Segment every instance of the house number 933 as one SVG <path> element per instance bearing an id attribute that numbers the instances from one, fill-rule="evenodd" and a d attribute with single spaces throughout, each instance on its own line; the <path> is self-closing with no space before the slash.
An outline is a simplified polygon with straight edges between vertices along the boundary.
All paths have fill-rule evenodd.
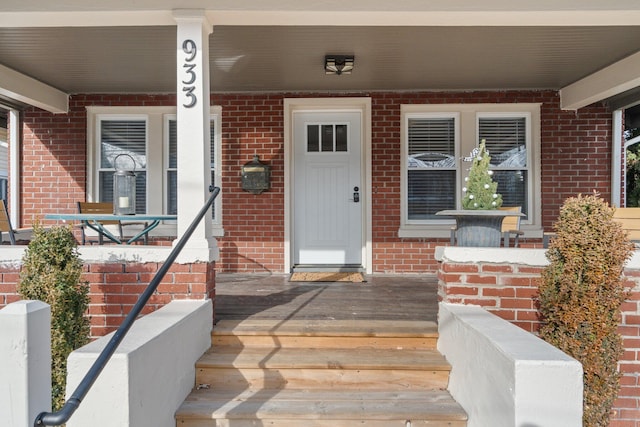
<path id="1" fill-rule="evenodd" d="M 190 39 L 186 39 L 182 45 L 182 49 L 185 55 L 183 67 L 185 71 L 185 75 L 182 81 L 183 86 L 182 91 L 184 92 L 188 102 L 183 104 L 184 107 L 191 108 L 197 104 L 197 97 L 194 93 L 195 89 L 194 83 L 196 82 L 197 76 L 195 69 L 197 64 L 194 63 L 197 53 L 196 43 Z"/>

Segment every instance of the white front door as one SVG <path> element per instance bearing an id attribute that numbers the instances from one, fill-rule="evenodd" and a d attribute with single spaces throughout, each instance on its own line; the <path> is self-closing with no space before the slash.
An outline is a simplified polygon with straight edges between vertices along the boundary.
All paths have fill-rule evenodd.
<path id="1" fill-rule="evenodd" d="M 362 161 L 361 112 L 299 112 L 294 114 L 293 146 L 294 150 L 294 244 L 293 257 L 294 265 L 337 266 L 361 266 L 363 242 L 362 225 L 363 218 Z"/>

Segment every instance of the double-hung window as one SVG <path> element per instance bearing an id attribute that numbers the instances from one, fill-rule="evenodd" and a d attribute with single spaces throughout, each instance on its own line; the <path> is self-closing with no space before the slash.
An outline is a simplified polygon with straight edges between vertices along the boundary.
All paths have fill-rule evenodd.
<path id="1" fill-rule="evenodd" d="M 177 157 L 178 153 L 176 127 L 176 107 L 88 107 L 88 159 L 89 167 L 87 191 L 87 200 L 109 202 L 113 201 L 113 174 L 117 168 L 135 169 L 136 179 L 136 213 L 160 213 L 173 214 L 177 213 L 177 205 L 180 195 L 177 188 Z M 220 122 L 221 108 L 211 107 L 211 152 L 210 159 L 212 184 L 219 186 L 221 182 L 220 171 L 220 151 L 221 141 Z M 221 196 L 216 199 L 212 211 L 213 231 L 215 235 L 222 235 L 221 206 Z M 167 223 L 159 228 L 169 227 L 176 228 L 174 224 Z"/>
<path id="2" fill-rule="evenodd" d="M 99 156 L 98 197 L 100 201 L 113 202 L 113 177 L 115 170 L 122 169 L 133 170 L 136 176 L 136 213 L 146 213 L 146 202 L 147 198 L 146 185 L 147 153 L 147 122 L 146 117 L 114 117 L 103 117 L 98 124 L 100 145 L 99 146 Z"/>
<path id="3" fill-rule="evenodd" d="M 166 158 L 165 162 L 166 168 L 166 193 L 165 197 L 166 201 L 166 210 L 168 214 L 177 214 L 178 195 L 177 188 L 177 161 L 178 157 L 177 142 L 177 121 L 175 116 L 167 116 L 166 130 L 167 140 Z M 210 124 L 210 156 L 211 182 L 215 185 L 220 186 L 221 179 L 220 172 L 220 168 L 217 166 L 220 141 L 220 126 L 219 122 L 220 112 L 212 114 Z M 220 216 L 221 218 L 221 205 L 218 201 L 219 197 L 213 203 L 211 214 L 213 221 L 215 234 L 217 228 L 221 227 Z"/>
<path id="4" fill-rule="evenodd" d="M 407 215 L 408 222 L 421 223 L 426 220 L 436 219 L 436 212 L 446 209 L 455 209 L 456 203 L 455 195 L 457 183 L 456 178 L 456 115 L 448 115 L 410 115 L 407 119 L 406 169 L 407 187 L 406 195 Z"/>
<path id="5" fill-rule="evenodd" d="M 7 201 L 8 191 L 9 161 L 8 129 L 7 119 L 0 108 L 0 199 Z"/>
<path id="6" fill-rule="evenodd" d="M 402 200 L 400 237 L 447 237 L 449 232 L 448 225 L 452 220 L 435 214 L 441 210 L 460 209 L 463 195 L 464 180 L 468 175 L 471 164 L 468 157 L 483 139 L 490 154 L 494 180 L 498 183 L 498 192 L 503 196 L 503 206 L 520 206 L 525 215 L 522 220 L 523 228 L 540 230 L 539 200 L 540 196 L 539 171 L 540 119 L 539 104 L 449 104 L 445 105 L 402 105 L 402 180 Z"/>
<path id="7" fill-rule="evenodd" d="M 506 114 L 482 114 L 478 116 L 478 130 L 479 140 L 485 140 L 485 144 L 491 158 L 491 170 L 493 170 L 493 180 L 498 183 L 498 191 L 502 196 L 504 206 L 522 206 L 522 213 L 528 214 L 530 210 L 528 196 L 529 164 L 527 145 L 530 145 L 527 127 L 530 121 L 529 116 L 517 113 L 512 115 Z"/>

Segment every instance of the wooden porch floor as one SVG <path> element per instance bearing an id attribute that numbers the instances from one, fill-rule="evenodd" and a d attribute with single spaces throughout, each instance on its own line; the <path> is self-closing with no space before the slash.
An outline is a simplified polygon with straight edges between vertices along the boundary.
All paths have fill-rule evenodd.
<path id="1" fill-rule="evenodd" d="M 437 321 L 437 279 L 435 275 L 424 274 L 418 275 L 367 275 L 365 283 L 355 283 L 333 282 L 327 283 L 289 282 L 289 275 L 225 274 L 216 274 L 216 296 L 215 307 L 216 321 L 223 319 L 239 319 L 316 320 L 320 319 L 333 320 L 406 320 Z"/>

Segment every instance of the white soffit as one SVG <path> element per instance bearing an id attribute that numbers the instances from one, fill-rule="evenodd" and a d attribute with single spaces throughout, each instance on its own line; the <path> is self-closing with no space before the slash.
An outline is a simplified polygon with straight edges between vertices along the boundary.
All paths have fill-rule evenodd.
<path id="1" fill-rule="evenodd" d="M 53 113 L 66 113 L 68 110 L 68 95 L 61 91 L 45 84 L 41 82 L 4 66 L 0 64 L 0 95 L 29 104 Z"/>
<path id="2" fill-rule="evenodd" d="M 341 10 L 337 9 L 321 10 L 306 10 L 302 7 L 289 10 L 266 10 L 248 9 L 224 10 L 216 8 L 208 8 L 204 11 L 209 21 L 214 25 L 238 25 L 253 26 L 268 25 L 295 26 L 305 25 L 360 26 L 570 26 L 615 26 L 636 25 L 640 20 L 640 8 L 621 10 L 519 10 L 515 9 L 503 10 L 459 10 L 455 9 L 431 10 L 400 10 L 396 8 L 389 10 L 375 10 L 364 8 L 360 10 Z M 81 10 L 65 11 L 3 11 L 0 6 L 0 27 L 76 27 L 109 26 L 170 26 L 175 24 L 172 13 L 180 8 L 161 10 L 110 10 L 88 11 Z"/>

